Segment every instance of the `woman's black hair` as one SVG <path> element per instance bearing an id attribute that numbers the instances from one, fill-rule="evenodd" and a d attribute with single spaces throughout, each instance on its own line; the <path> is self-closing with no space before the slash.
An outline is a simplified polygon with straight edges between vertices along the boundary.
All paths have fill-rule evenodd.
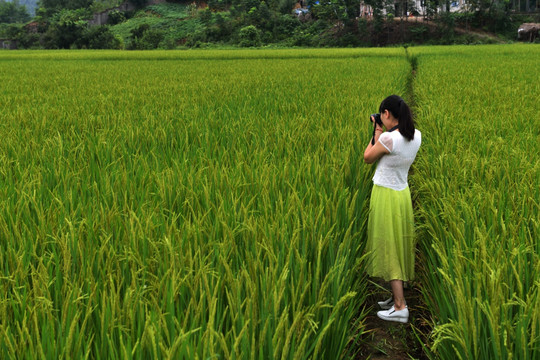
<path id="1" fill-rule="evenodd" d="M 400 96 L 396 95 L 391 95 L 384 99 L 381 103 L 379 109 L 379 113 L 385 112 L 383 110 L 388 110 L 398 121 L 398 128 L 400 132 L 405 138 L 409 140 L 413 140 L 415 131 L 415 125 L 410 108 L 406 103 Z"/>

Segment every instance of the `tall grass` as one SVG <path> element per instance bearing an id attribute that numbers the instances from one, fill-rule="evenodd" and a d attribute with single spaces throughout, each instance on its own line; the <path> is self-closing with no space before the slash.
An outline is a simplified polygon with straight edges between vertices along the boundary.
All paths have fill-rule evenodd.
<path id="1" fill-rule="evenodd" d="M 191 52 L 26 52 L 1 54 L 0 175 L 0 352 L 3 358 L 258 358 L 330 358 L 351 356 L 350 338 L 364 331 L 362 306 L 366 295 L 362 253 L 365 237 L 366 199 L 369 194 L 371 169 L 360 164 L 368 132 L 367 116 L 387 94 L 404 90 L 408 63 L 392 49 L 375 58 L 369 51 L 317 51 Z"/>
<path id="2" fill-rule="evenodd" d="M 485 359 L 540 359 L 540 300 L 538 292 L 540 283 L 539 206 L 540 152 L 539 113 L 540 73 L 538 67 L 540 48 L 532 46 L 487 46 L 483 47 L 421 48 L 412 49 L 418 57 L 418 71 L 414 86 L 418 109 L 418 119 L 424 132 L 424 143 L 412 178 L 416 187 L 421 218 L 423 223 L 419 248 L 423 260 L 422 283 L 424 298 L 432 313 L 433 331 L 430 348 L 436 358 Z"/>

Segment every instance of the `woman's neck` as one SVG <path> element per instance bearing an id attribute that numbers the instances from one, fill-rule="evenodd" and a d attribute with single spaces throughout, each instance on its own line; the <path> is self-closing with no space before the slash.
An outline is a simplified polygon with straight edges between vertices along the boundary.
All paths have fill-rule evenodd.
<path id="1" fill-rule="evenodd" d="M 396 121 L 391 123 L 389 128 L 387 130 L 399 131 L 398 126 L 398 121 Z"/>

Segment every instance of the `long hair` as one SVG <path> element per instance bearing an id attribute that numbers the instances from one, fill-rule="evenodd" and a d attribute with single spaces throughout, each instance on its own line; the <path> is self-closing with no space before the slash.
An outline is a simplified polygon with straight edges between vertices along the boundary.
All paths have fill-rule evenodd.
<path id="1" fill-rule="evenodd" d="M 391 95 L 384 99 L 381 103 L 379 109 L 380 114 L 385 111 L 383 110 L 388 110 L 398 121 L 398 128 L 400 132 L 406 139 L 410 141 L 414 139 L 415 125 L 410 108 L 404 100 L 400 96 L 396 95 Z"/>

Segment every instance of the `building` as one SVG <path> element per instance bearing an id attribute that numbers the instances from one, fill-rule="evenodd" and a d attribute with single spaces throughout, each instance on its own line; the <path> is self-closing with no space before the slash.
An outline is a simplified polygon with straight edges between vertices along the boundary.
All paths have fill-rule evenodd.
<path id="1" fill-rule="evenodd" d="M 16 40 L 8 39 L 0 39 L 0 49 L 4 49 L 13 50 L 17 49 L 17 42 Z"/>
<path id="2" fill-rule="evenodd" d="M 395 0 L 394 5 L 394 16 L 398 17 L 415 16 L 422 16 L 427 15 L 426 6 L 426 2 L 423 0 Z M 463 11 L 466 6 L 465 0 L 452 0 L 447 3 L 450 9 L 446 9 L 446 4 L 441 5 L 438 11 L 448 11 L 452 12 Z M 361 1 L 360 8 L 360 17 L 369 17 L 373 16 L 373 9 L 368 5 Z M 387 11 L 383 9 L 383 14 L 386 15 Z M 513 0 L 518 1 L 520 0 Z"/>

